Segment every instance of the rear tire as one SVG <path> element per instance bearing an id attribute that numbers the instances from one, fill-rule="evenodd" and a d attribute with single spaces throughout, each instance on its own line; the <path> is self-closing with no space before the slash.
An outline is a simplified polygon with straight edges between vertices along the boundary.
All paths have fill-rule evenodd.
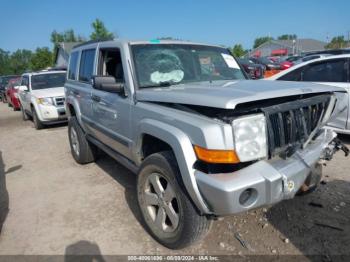
<path id="1" fill-rule="evenodd" d="M 38 117 L 35 109 L 32 109 L 33 121 L 35 129 L 39 130 L 44 128 L 44 125 L 43 124 Z"/>
<path id="2" fill-rule="evenodd" d="M 78 122 L 76 117 L 74 116 L 73 116 L 69 118 L 68 125 L 68 133 L 71 150 L 72 155 L 76 162 L 80 164 L 85 164 L 90 163 L 95 161 L 97 157 L 98 151 L 97 147 L 89 142 L 86 138 L 84 131 L 83 131 Z"/>
<path id="3" fill-rule="evenodd" d="M 184 187 L 174 154 L 170 151 L 166 151 L 154 154 L 146 158 L 142 164 L 138 175 L 137 188 L 138 201 L 145 224 L 150 234 L 161 244 L 171 249 L 180 249 L 186 247 L 203 238 L 209 232 L 212 221 L 205 216 L 200 215 L 190 199 Z"/>

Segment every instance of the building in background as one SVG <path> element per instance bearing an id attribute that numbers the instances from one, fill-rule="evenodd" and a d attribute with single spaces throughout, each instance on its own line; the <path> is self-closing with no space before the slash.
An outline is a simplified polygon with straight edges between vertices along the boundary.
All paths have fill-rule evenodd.
<path id="1" fill-rule="evenodd" d="M 55 51 L 55 67 L 60 68 L 67 68 L 68 64 L 69 57 L 70 53 L 74 46 L 75 46 L 81 43 L 79 42 L 61 42 L 63 43 L 59 43 Z"/>
<path id="2" fill-rule="evenodd" d="M 268 56 L 274 56 L 295 55 L 300 55 L 312 52 L 325 50 L 326 44 L 328 43 L 313 39 L 296 39 L 294 40 L 271 40 L 250 51 L 249 54 L 251 56 L 261 57 Z"/>

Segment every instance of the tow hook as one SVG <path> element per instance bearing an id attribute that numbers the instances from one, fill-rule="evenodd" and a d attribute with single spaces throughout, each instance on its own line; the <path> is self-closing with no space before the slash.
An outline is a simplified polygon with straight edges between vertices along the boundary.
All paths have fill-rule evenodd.
<path id="1" fill-rule="evenodd" d="M 333 158 L 333 156 L 337 151 L 342 150 L 347 158 L 348 154 L 349 156 L 350 151 L 349 149 L 340 139 L 336 138 L 328 145 L 330 146 L 326 147 L 323 153 L 323 157 L 320 159 L 324 160 L 329 161 Z"/>

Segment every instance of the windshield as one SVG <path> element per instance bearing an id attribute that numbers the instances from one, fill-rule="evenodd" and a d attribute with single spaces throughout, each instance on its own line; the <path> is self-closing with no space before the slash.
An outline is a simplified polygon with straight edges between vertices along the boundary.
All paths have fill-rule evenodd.
<path id="1" fill-rule="evenodd" d="M 33 75 L 31 78 L 31 86 L 32 90 L 44 89 L 48 88 L 63 87 L 65 82 L 66 77 L 66 73 L 49 73 L 51 74 L 47 74 Z"/>
<path id="2" fill-rule="evenodd" d="M 237 62 L 227 50 L 223 48 L 206 46 L 183 44 L 141 44 L 132 46 L 132 50 L 138 82 L 140 88 L 161 86 L 184 83 L 209 81 L 245 79 L 245 78 Z"/>

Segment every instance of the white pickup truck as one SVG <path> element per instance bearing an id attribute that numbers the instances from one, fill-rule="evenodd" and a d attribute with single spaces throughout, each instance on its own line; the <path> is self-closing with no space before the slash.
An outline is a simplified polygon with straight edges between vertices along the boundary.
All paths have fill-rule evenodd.
<path id="1" fill-rule="evenodd" d="M 64 97 L 64 85 L 66 77 L 66 71 L 42 71 L 38 72 L 26 73 L 22 75 L 21 81 L 21 85 L 19 88 L 19 96 L 23 120 L 27 120 L 32 117 L 35 129 L 42 129 L 48 124 L 52 124 L 67 121 L 66 111 L 64 105 L 65 98 Z"/>

